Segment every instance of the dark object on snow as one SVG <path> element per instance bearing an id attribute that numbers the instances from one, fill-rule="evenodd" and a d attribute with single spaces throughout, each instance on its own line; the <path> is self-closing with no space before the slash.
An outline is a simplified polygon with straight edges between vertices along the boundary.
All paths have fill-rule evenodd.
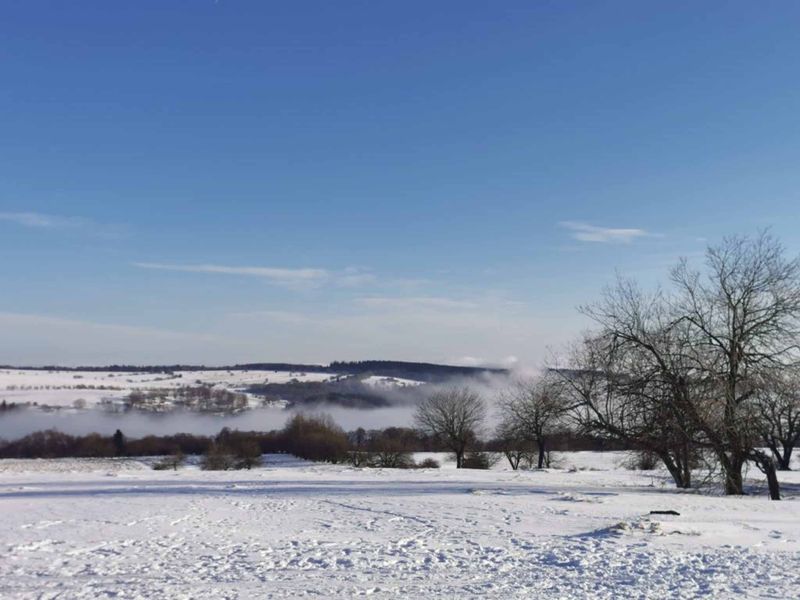
<path id="1" fill-rule="evenodd" d="M 126 451 L 126 442 L 124 434 L 122 433 L 120 429 L 117 429 L 114 434 L 112 438 L 116 455 L 119 456 L 125 455 Z"/>
<path id="2" fill-rule="evenodd" d="M 654 515 L 671 515 L 680 516 L 680 513 L 676 511 L 672 510 L 654 510 L 649 512 L 649 514 Z"/>

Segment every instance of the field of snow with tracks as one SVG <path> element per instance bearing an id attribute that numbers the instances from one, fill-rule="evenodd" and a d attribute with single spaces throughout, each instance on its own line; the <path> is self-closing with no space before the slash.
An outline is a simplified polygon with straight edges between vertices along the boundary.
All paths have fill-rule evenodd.
<path id="1" fill-rule="evenodd" d="M 148 460 L 120 459 L 0 460 L 0 596 L 4 598 L 345 598 L 369 595 L 380 598 L 586 598 L 797 597 L 800 580 L 800 475 L 784 475 L 785 501 L 770 503 L 753 472 L 753 495 L 738 498 L 673 490 L 661 472 L 624 471 L 619 453 L 563 453 L 558 469 L 512 472 L 499 463 L 492 471 L 457 470 L 445 458 L 442 469 L 411 470 L 365 469 L 307 463 L 283 456 L 266 456 L 264 466 L 250 471 L 204 472 L 191 465 L 176 472 L 154 472 Z M 680 516 L 650 515 L 650 510 L 676 510 Z"/>

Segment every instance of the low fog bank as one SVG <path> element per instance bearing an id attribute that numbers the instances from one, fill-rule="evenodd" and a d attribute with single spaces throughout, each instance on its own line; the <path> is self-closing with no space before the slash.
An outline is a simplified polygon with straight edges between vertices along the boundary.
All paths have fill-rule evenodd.
<path id="1" fill-rule="evenodd" d="M 149 435 L 167 435 L 181 433 L 204 435 L 216 434 L 224 427 L 246 431 L 265 431 L 281 429 L 289 418 L 297 412 L 323 412 L 330 415 L 346 430 L 352 430 L 357 428 L 376 429 L 394 426 L 412 426 L 414 406 L 397 406 L 367 410 L 351 409 L 334 406 L 321 406 L 313 410 L 298 411 L 275 408 L 256 409 L 230 416 L 208 415 L 184 412 L 161 414 L 147 414 L 134 412 L 114 413 L 93 410 L 44 412 L 33 409 L 17 410 L 0 416 L 0 439 L 15 440 L 36 431 L 54 429 L 73 435 L 83 435 L 96 432 L 107 436 L 119 428 L 127 436 L 137 438 Z"/>

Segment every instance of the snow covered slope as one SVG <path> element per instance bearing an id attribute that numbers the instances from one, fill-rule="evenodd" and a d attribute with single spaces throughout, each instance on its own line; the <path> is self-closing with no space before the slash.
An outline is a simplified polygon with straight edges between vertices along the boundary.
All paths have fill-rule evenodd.
<path id="1" fill-rule="evenodd" d="M 35 403 L 40 406 L 59 407 L 74 407 L 77 400 L 84 400 L 87 408 L 94 407 L 104 400 L 122 399 L 135 390 L 174 389 L 185 386 L 209 385 L 237 392 L 250 384 L 277 383 L 287 383 L 294 380 L 303 382 L 328 380 L 336 376 L 325 373 L 308 373 L 304 372 L 232 370 L 178 371 L 172 374 L 152 373 L 58 371 L 7 369 L 0 369 L 0 401 L 4 400 L 9 403 Z"/>
<path id="2" fill-rule="evenodd" d="M 583 453 L 561 457 L 564 469 L 538 472 L 458 471 L 446 462 L 441 470 L 359 470 L 341 466 L 317 465 L 270 455 L 264 468 L 235 472 L 203 472 L 192 467 L 176 472 L 153 472 L 143 460 L 0 461 L 0 598 L 298 598 L 346 598 L 369 595 L 380 598 L 763 598 L 796 597 L 800 580 L 800 507 L 791 494 L 800 482 L 794 472 L 786 477 L 789 500 L 771 503 L 763 495 L 735 499 L 674 491 L 659 474 L 616 470 L 619 455 Z M 649 516 L 653 509 L 676 509 L 681 516 Z M 592 468 L 570 471 L 572 465 Z"/>

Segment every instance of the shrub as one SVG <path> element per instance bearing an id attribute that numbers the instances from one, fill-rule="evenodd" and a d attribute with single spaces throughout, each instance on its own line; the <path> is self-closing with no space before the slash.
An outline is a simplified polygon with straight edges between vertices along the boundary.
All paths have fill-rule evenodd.
<path id="1" fill-rule="evenodd" d="M 350 445 L 346 433 L 327 415 L 311 415 L 297 414 L 288 421 L 283 431 L 285 445 L 291 453 L 300 458 L 315 461 L 338 463 L 347 460 L 350 454 Z"/>
<path id="2" fill-rule="evenodd" d="M 215 442 L 210 446 L 208 450 L 203 456 L 201 463 L 201 469 L 206 470 L 229 470 L 234 468 L 236 461 L 233 452 L 228 448 Z"/>
<path id="3" fill-rule="evenodd" d="M 401 451 L 395 451 L 388 450 L 374 453 L 370 466 L 378 468 L 411 468 L 415 466 L 413 459 L 409 453 Z"/>
<path id="4" fill-rule="evenodd" d="M 372 453 L 372 457 L 371 466 L 382 468 L 410 468 L 414 466 L 413 458 L 402 440 L 392 438 L 384 436 L 377 436 L 370 441 L 369 447 Z"/>
<path id="5" fill-rule="evenodd" d="M 81 457 L 113 457 L 116 453 L 115 449 L 108 437 L 104 437 L 96 433 L 92 433 L 85 436 L 75 438 L 74 447 L 74 455 Z"/>
<path id="6" fill-rule="evenodd" d="M 626 457 L 622 464 L 623 467 L 629 470 L 637 470 L 648 471 L 656 469 L 659 463 L 658 457 L 653 453 L 645 450 L 641 450 L 633 453 Z"/>
<path id="7" fill-rule="evenodd" d="M 178 468 L 183 465 L 186 456 L 178 449 L 170 455 L 164 457 L 153 465 L 153 470 L 169 470 L 171 469 L 177 471 Z"/>
<path id="8" fill-rule="evenodd" d="M 235 468 L 240 469 L 246 469 L 250 470 L 252 467 L 261 465 L 262 459 L 261 447 L 256 440 L 250 439 L 241 442 L 235 446 L 234 450 L 235 454 Z"/>
<path id="9" fill-rule="evenodd" d="M 465 455 L 464 460 L 463 458 L 462 468 L 471 469 L 479 469 L 483 470 L 490 469 L 492 465 L 496 463 L 496 459 L 487 452 L 472 452 Z"/>
<path id="10" fill-rule="evenodd" d="M 440 463 L 434 459 L 429 457 L 430 458 L 426 458 L 417 464 L 417 468 L 432 468 L 436 469 L 440 468 Z"/>
<path id="11" fill-rule="evenodd" d="M 356 468 L 372 466 L 375 459 L 373 453 L 362 450 L 351 450 L 348 455 L 349 463 Z"/>

